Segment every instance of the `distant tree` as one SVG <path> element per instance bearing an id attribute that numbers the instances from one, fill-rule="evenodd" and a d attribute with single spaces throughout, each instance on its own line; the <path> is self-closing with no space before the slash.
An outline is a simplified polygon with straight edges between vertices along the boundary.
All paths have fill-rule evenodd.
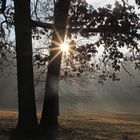
<path id="1" fill-rule="evenodd" d="M 33 73 L 32 56 L 32 46 L 31 29 L 30 18 L 31 20 L 30 11 L 30 1 L 22 0 L 23 1 L 16 0 L 14 1 L 15 9 L 15 13 L 14 20 L 15 24 L 16 44 L 16 48 L 17 68 L 17 73 L 18 93 L 18 114 L 19 112 L 18 118 L 18 122 L 17 129 L 19 130 L 26 131 L 30 131 L 37 128 L 37 118 L 35 102 L 34 83 Z"/>

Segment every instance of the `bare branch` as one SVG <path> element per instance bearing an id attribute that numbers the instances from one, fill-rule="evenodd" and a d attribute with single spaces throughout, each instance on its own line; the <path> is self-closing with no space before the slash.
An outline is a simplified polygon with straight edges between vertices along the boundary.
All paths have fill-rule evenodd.
<path id="1" fill-rule="evenodd" d="M 131 78 L 135 78 L 134 75 L 129 72 L 123 64 L 121 61 L 120 63 L 122 67 L 125 71 Z"/>

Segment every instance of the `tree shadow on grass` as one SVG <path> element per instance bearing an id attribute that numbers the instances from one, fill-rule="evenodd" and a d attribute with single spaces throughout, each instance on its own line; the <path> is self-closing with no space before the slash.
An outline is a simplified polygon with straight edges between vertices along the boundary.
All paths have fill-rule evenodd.
<path id="1" fill-rule="evenodd" d="M 43 130 L 37 129 L 36 131 L 32 132 L 20 132 L 16 130 L 15 130 L 11 133 L 10 138 L 9 140 L 56 140 L 57 136 L 58 130 L 54 129 L 47 130 Z"/>

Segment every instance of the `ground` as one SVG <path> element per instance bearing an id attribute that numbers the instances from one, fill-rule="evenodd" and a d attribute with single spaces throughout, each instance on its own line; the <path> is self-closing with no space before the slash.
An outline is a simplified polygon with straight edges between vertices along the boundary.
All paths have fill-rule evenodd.
<path id="1" fill-rule="evenodd" d="M 61 115 L 59 119 L 60 123 L 60 127 L 57 136 L 57 140 L 140 140 L 140 114 L 138 113 L 123 113 L 114 112 L 116 113 L 107 112 L 97 113 L 85 115 L 78 113 L 74 113 L 70 112 L 72 113 Z M 17 113 L 12 111 L 0 111 L 0 140 L 9 140 L 10 132 L 16 127 L 17 119 Z"/>

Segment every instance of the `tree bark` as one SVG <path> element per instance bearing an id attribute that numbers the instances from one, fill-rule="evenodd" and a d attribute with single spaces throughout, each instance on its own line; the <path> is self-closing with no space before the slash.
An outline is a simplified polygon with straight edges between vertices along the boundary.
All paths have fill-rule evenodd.
<path id="1" fill-rule="evenodd" d="M 57 128 L 58 126 L 59 104 L 58 101 L 58 94 L 59 82 L 60 68 L 61 64 L 62 52 L 60 49 L 60 45 L 59 45 L 53 42 L 56 42 L 60 44 L 64 41 L 64 39 L 66 30 L 68 15 L 69 8 L 70 4 L 70 0 L 58 0 L 56 3 L 54 13 L 54 30 L 52 46 L 51 47 L 53 51 L 50 52 L 50 58 L 48 68 L 46 84 L 45 94 L 42 113 L 40 124 L 41 127 L 46 128 Z M 61 41 L 60 39 L 61 37 Z"/>
<path id="2" fill-rule="evenodd" d="M 16 0 L 14 1 L 15 7 L 15 24 L 16 44 L 17 64 L 17 73 L 18 93 L 18 123 L 17 128 L 18 130 L 29 131 L 35 129 L 37 126 L 37 119 L 35 102 L 34 85 L 33 73 L 32 54 L 32 40 L 31 35 L 30 18 L 30 0 Z"/>

